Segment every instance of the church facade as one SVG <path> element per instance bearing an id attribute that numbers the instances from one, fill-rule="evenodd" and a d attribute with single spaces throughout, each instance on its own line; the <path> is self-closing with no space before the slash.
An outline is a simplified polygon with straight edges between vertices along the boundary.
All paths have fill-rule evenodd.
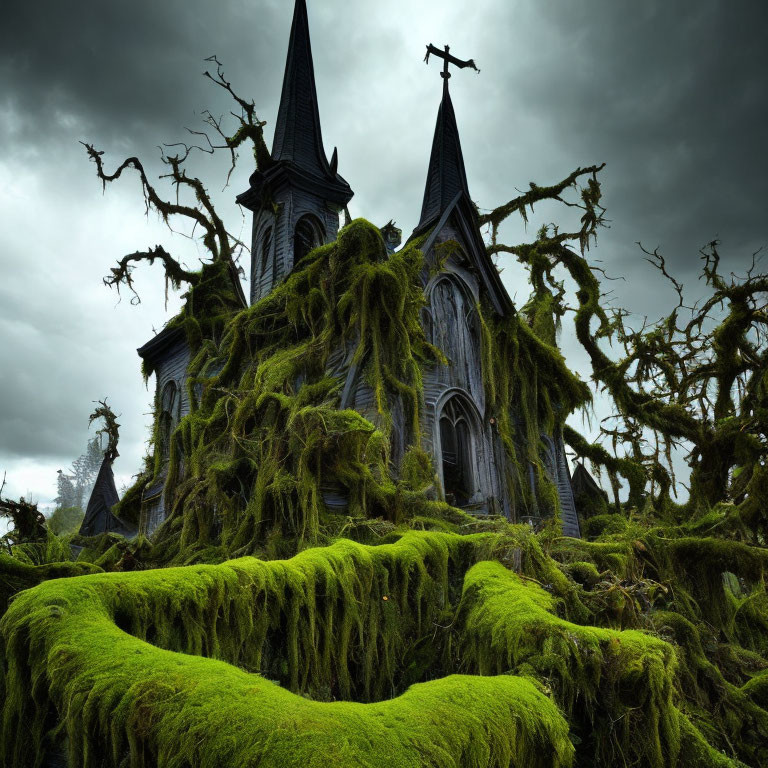
<path id="1" fill-rule="evenodd" d="M 449 90 L 448 77 L 444 77 L 419 222 L 409 239 L 427 237 L 420 246 L 426 260 L 422 280 L 426 304 L 420 316 L 426 338 L 443 352 L 449 363 L 424 367 L 421 446 L 431 455 L 437 478 L 438 493 L 445 500 L 474 514 L 500 514 L 517 521 L 536 516 L 515 509 L 504 479 L 510 468 L 486 400 L 481 361 L 481 331 L 477 308 L 481 300 L 502 318 L 516 311 L 485 248 L 469 191 L 457 124 Z M 305 0 L 296 0 L 272 152 L 273 162 L 266 172 L 255 171 L 237 202 L 253 213 L 249 303 L 258 302 L 285 279 L 304 255 L 317 246 L 334 241 L 353 192 L 338 170 L 338 152 L 328 160 L 323 146 Z M 167 328 L 138 350 L 146 371 L 156 376 L 156 448 L 167 466 L 171 432 L 189 409 L 186 379 L 191 354 L 180 328 Z M 541 435 L 542 457 L 548 474 L 557 491 L 565 535 L 579 536 L 579 527 L 562 437 L 558 434 Z M 352 408 L 375 421 L 374 394 L 343 348 L 333 357 L 331 373 L 344 381 L 339 408 Z M 165 518 L 163 491 L 167 472 L 161 472 L 142 495 L 141 530 L 150 535 Z M 397 425 L 405 419 L 395 402 L 393 408 L 392 464 L 408 447 L 408 430 Z M 390 253 L 400 244 L 400 231 L 391 224 L 381 230 Z M 323 498 L 329 507 L 344 507 L 344 496 L 331 487 Z M 447 258 L 438 248 L 450 242 Z M 536 484 L 532 466 L 526 482 Z"/>

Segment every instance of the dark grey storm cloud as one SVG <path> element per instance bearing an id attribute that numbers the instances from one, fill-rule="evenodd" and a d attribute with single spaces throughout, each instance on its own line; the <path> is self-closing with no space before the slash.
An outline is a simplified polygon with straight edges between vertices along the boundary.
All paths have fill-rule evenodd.
<path id="1" fill-rule="evenodd" d="M 768 164 L 765 141 L 768 5 L 761 2 L 580 2 L 408 0 L 308 0 L 325 150 L 339 146 L 340 170 L 356 192 L 351 211 L 380 224 L 394 217 L 407 233 L 417 222 L 440 88 L 437 63 L 422 64 L 425 43 L 449 44 L 459 57 L 475 57 L 482 73 L 456 72 L 451 83 L 472 194 L 482 208 L 502 203 L 533 180 L 549 184 L 581 166 L 604 162 L 604 197 L 611 223 L 594 252 L 612 272 L 629 278 L 615 286 L 617 299 L 638 313 L 658 314 L 670 298 L 633 243 L 659 246 L 694 289 L 698 247 L 718 236 L 729 264 L 738 269 L 768 238 Z M 134 350 L 159 328 L 177 303 L 164 310 L 160 271 L 145 270 L 137 277 L 144 303 L 134 308 L 104 288 L 100 279 L 119 255 L 160 242 L 192 264 L 203 252 L 195 243 L 171 235 L 153 217 L 145 218 L 138 184 L 128 178 L 102 192 L 78 142 L 85 139 L 105 150 L 108 168 L 136 153 L 157 173 L 157 144 L 184 138 L 184 126 L 197 126 L 202 109 L 225 115 L 232 104 L 201 76 L 205 57 L 217 53 L 237 91 L 253 99 L 270 135 L 277 108 L 292 8 L 291 0 L 157 1 L 40 0 L 5 4 L 0 32 L 0 464 L 17 480 L 10 490 L 50 498 L 56 468 L 73 460 L 84 447 L 91 401 L 108 394 L 123 418 L 121 472 L 125 479 L 138 469 L 146 433 L 149 395 L 141 380 Z M 227 190 L 221 191 L 226 168 L 202 158 L 199 166 L 236 234 L 248 232 L 248 222 L 232 201 L 252 170 L 246 157 Z M 526 230 L 518 221 L 503 231 L 508 239 L 531 237 L 537 225 L 560 213 L 543 206 Z M 522 302 L 527 290 L 521 271 L 506 263 L 503 275 L 510 292 Z M 577 366 L 583 361 L 565 335 L 565 351 Z"/>
<path id="2" fill-rule="evenodd" d="M 665 248 L 673 260 L 682 262 L 691 246 L 720 235 L 726 249 L 750 248 L 766 242 L 765 214 L 768 192 L 765 79 L 768 74 L 768 48 L 765 44 L 768 8 L 764 3 L 731 4 L 706 0 L 692 4 L 654 3 L 601 3 L 597 14 L 592 3 L 545 4 L 547 23 L 560 31 L 562 59 L 572 61 L 569 77 L 547 57 L 542 63 L 548 88 L 529 79 L 521 105 L 558 105 L 567 121 L 565 132 L 572 150 L 607 161 L 613 196 L 607 200 L 616 221 L 633 221 L 637 238 Z"/>
<path id="3" fill-rule="evenodd" d="M 202 58 L 216 52 L 247 51 L 249 64 L 258 72 L 269 64 L 272 52 L 266 42 L 274 37 L 281 17 L 279 3 L 263 3 L 247 12 L 246 5 L 185 2 L 181 0 L 115 2 L 43 0 L 39 3 L 16 3 L 4 11 L 5 22 L 0 37 L 4 60 L 2 71 L 11 88 L 5 93 L 21 114 L 29 132 L 27 139 L 47 138 L 56 131 L 50 120 L 57 112 L 75 113 L 87 120 L 102 141 L 145 134 L 157 143 L 165 133 L 173 135 L 198 105 L 190 98 L 198 85 L 189 75 L 203 69 Z"/>

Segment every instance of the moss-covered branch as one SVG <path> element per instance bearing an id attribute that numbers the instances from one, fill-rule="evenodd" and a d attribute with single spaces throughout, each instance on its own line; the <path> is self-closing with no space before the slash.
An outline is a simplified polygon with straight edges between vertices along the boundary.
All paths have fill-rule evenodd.
<path id="1" fill-rule="evenodd" d="M 119 438 L 119 429 L 120 425 L 117 421 L 117 418 L 105 399 L 98 402 L 98 406 L 89 417 L 89 425 L 98 419 L 104 419 L 104 425 L 101 429 L 97 430 L 97 434 L 106 434 L 108 441 L 107 447 L 104 452 L 106 458 L 112 463 L 119 455 L 117 449 Z"/>
<path id="2" fill-rule="evenodd" d="M 678 302 L 669 314 L 654 323 L 644 321 L 638 329 L 630 327 L 625 310 L 607 307 L 599 277 L 604 272 L 587 261 L 586 248 L 604 219 L 596 168 L 578 170 L 554 187 L 533 187 L 530 193 L 492 211 L 480 219 L 493 227 L 489 254 L 510 253 L 531 271 L 532 295 L 523 312 L 540 334 L 552 339 L 561 317 L 572 310 L 576 337 L 589 356 L 593 381 L 614 401 L 616 426 L 602 431 L 615 445 L 627 446 L 626 454 L 614 454 L 617 460 L 646 466 L 646 475 L 663 506 L 671 509 L 670 490 L 674 488 L 673 451 L 687 447 L 692 468 L 690 509 L 704 514 L 713 504 L 728 499 L 741 500 L 756 468 L 768 458 L 766 380 L 768 370 L 766 301 L 768 277 L 758 272 L 755 259 L 746 276 L 725 278 L 719 272 L 720 258 L 715 241 L 702 250 L 702 276 L 711 293 L 701 303 L 686 307 L 682 284 L 671 274 L 659 250 L 642 252 L 678 294 Z M 578 231 L 561 231 L 554 225 L 542 227 L 535 242 L 515 245 L 496 242 L 497 227 L 510 214 L 545 199 L 578 206 L 584 211 Z M 578 203 L 567 203 L 562 194 L 587 172 L 591 175 Z M 575 306 L 566 305 L 567 287 L 555 278 L 555 268 L 565 269 L 576 298 Z M 641 498 L 638 473 L 631 482 L 634 505 Z M 616 344 L 624 353 L 618 356 L 608 353 L 606 343 Z M 613 463 L 602 454 L 600 464 Z M 753 531 L 755 536 L 763 536 L 762 528 Z"/>

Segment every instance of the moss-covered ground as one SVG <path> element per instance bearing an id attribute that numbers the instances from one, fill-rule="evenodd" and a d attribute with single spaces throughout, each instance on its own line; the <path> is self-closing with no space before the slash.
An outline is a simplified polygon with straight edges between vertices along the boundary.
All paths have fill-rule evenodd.
<path id="1" fill-rule="evenodd" d="M 725 539 L 699 538 L 695 556 L 701 571 L 712 574 L 704 585 L 695 571 L 675 572 L 692 556 L 690 531 L 634 526 L 630 536 L 616 535 L 589 543 L 496 522 L 480 532 L 401 531 L 373 547 L 342 538 L 330 546 L 306 549 L 289 560 L 234 559 L 225 563 L 52 579 L 15 597 L 1 623 L 3 716 L 0 746 L 3 766 L 31 765 L 56 744 L 66 749 L 72 766 L 360 765 L 499 766 L 537 765 L 760 766 L 768 759 L 764 568 L 768 558 L 763 550 Z"/>

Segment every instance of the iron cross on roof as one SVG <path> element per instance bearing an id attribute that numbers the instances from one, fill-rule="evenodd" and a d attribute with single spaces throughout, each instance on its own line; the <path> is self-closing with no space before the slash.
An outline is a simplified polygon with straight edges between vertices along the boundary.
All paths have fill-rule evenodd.
<path id="1" fill-rule="evenodd" d="M 446 80 L 452 76 L 448 70 L 449 64 L 453 64 L 460 68 L 472 67 L 478 74 L 480 71 L 476 66 L 473 59 L 463 61 L 449 54 L 450 47 L 447 45 L 444 46 L 444 51 L 442 51 L 430 43 L 427 47 L 427 52 L 424 61 L 428 63 L 430 54 L 434 54 L 444 60 L 444 67 L 441 76 Z"/>

